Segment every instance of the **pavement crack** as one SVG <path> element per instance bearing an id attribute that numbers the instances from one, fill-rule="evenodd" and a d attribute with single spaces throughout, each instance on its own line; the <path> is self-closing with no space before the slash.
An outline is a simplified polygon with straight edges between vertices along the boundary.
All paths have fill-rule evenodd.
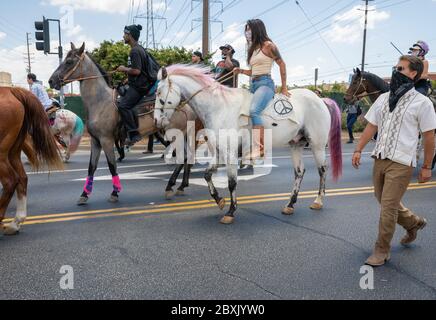
<path id="1" fill-rule="evenodd" d="M 251 284 L 255 286 L 265 292 L 280 300 L 284 300 L 284 298 L 267 289 L 263 287 L 257 283 L 249 279 L 243 277 L 239 275 L 223 270 L 219 265 L 214 263 L 213 265 L 215 266 L 220 273 L 224 274 L 233 278 L 236 278 L 243 281 Z"/>
<path id="2" fill-rule="evenodd" d="M 244 208 L 240 209 L 249 213 L 261 215 L 265 217 L 270 218 L 285 224 L 290 225 L 294 227 L 299 229 L 303 229 L 321 236 L 331 238 L 338 241 L 345 243 L 347 245 L 351 246 L 360 251 L 364 253 L 369 254 L 365 249 L 360 247 L 353 243 L 343 238 L 324 232 L 308 227 L 296 224 L 262 212 L 254 209 Z M 428 290 L 433 293 L 436 298 L 436 288 L 425 282 L 416 277 L 390 262 L 385 266 L 385 267 L 394 271 L 409 278 L 413 282 L 419 286 Z"/>

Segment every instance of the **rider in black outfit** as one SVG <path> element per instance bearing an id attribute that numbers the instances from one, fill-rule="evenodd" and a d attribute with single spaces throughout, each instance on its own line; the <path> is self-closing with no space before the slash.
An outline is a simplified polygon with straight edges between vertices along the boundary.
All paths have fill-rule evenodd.
<path id="1" fill-rule="evenodd" d="M 134 108 L 141 99 L 148 93 L 155 83 L 150 83 L 150 82 L 147 76 L 147 58 L 145 50 L 137 43 L 142 29 L 142 25 L 125 26 L 123 39 L 131 48 L 127 66 L 120 66 L 117 71 L 126 73 L 128 76 L 128 88 L 124 96 L 122 96 L 119 105 L 119 111 L 126 127 L 128 134 L 127 144 L 132 145 L 141 140 L 142 138 L 138 131 L 137 116 Z"/>

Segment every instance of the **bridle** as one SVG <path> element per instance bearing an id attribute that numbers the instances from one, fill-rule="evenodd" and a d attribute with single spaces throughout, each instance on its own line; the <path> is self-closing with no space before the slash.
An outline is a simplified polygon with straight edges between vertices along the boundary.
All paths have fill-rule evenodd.
<path id="1" fill-rule="evenodd" d="M 351 97 L 352 100 L 357 99 L 355 100 L 359 100 L 365 97 L 382 92 L 381 90 L 374 91 L 372 92 L 368 92 L 367 88 L 364 83 L 364 82 L 366 79 L 362 76 L 360 79 L 359 84 L 357 87 L 357 88 Z M 366 93 L 358 94 L 359 90 L 362 86 L 363 88 Z"/>
<path id="2" fill-rule="evenodd" d="M 78 56 L 76 53 L 75 57 L 79 59 L 75 66 L 69 71 L 68 71 L 66 75 L 61 79 L 59 75 L 58 74 L 58 78 L 61 83 L 61 85 L 65 85 L 73 82 L 78 81 L 88 80 L 101 78 L 105 77 L 105 75 L 101 75 L 84 77 L 83 74 L 83 66 L 82 62 L 84 61 L 85 57 L 85 52 Z M 78 78 L 73 79 L 69 79 L 75 72 L 80 66 L 80 73 Z M 112 74 L 116 72 L 117 71 L 110 71 L 106 73 L 108 74 Z"/>

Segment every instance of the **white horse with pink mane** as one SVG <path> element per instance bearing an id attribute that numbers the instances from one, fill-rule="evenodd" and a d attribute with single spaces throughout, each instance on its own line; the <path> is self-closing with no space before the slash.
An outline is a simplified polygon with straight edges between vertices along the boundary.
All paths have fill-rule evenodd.
<path id="1" fill-rule="evenodd" d="M 290 146 L 295 174 L 295 181 L 290 200 L 286 207 L 281 212 L 286 215 L 293 214 L 298 195 L 305 171 L 302 155 L 303 149 L 307 142 L 310 144 L 320 176 L 319 193 L 311 207 L 314 211 L 322 209 L 325 195 L 325 186 L 327 173 L 326 144 L 330 146 L 333 177 L 336 181 L 342 172 L 341 127 L 341 115 L 338 105 L 332 100 L 328 99 L 324 101 L 311 91 L 306 89 L 296 89 L 291 91 L 291 98 L 277 96 L 274 100 L 265 110 L 263 116 L 266 138 L 270 135 L 272 147 Z M 162 68 L 158 76 L 159 82 L 154 116 L 158 127 L 164 127 L 168 122 L 173 112 L 188 102 L 206 128 L 221 140 L 220 131 L 225 130 L 233 130 L 238 132 L 243 128 L 251 128 L 251 123 L 248 119 L 249 108 L 253 95 L 246 89 L 231 89 L 223 86 L 216 82 L 210 74 L 208 68 L 189 65 L 174 65 L 167 68 Z M 236 144 L 219 143 L 215 145 L 220 156 L 224 155 L 226 166 L 231 200 L 230 209 L 222 219 L 221 224 L 232 224 L 237 206 L 236 194 L 238 159 L 238 139 Z M 217 163 L 213 162 L 209 166 L 205 173 L 205 178 L 208 184 L 211 195 L 221 210 L 225 205 L 225 201 L 219 195 L 212 181 L 212 176 L 218 167 Z"/>

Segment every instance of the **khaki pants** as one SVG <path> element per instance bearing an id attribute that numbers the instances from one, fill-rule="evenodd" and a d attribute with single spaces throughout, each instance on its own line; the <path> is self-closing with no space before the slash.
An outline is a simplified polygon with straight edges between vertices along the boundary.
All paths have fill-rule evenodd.
<path id="1" fill-rule="evenodd" d="M 383 253 L 389 253 L 391 241 L 393 237 L 397 223 L 407 230 L 413 228 L 418 221 L 418 217 L 408 209 L 403 206 L 401 200 L 407 189 L 411 179 L 413 171 L 413 167 L 404 165 L 388 160 L 384 160 L 376 159 L 373 172 L 373 179 L 376 197 L 381 206 L 378 238 L 376 244 L 376 250 Z"/>

